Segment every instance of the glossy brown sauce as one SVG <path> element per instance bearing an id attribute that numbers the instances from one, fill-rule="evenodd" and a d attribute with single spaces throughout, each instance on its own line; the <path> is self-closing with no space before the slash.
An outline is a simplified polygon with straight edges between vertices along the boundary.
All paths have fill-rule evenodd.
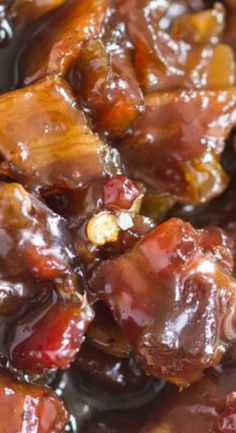
<path id="1" fill-rule="evenodd" d="M 25 118 L 21 97 L 27 97 L 24 87 L 12 103 L 21 110 L 23 122 L 33 125 L 33 134 L 43 129 L 46 137 L 53 130 L 60 137 L 60 128 L 69 128 L 68 138 L 78 126 L 78 134 L 91 137 L 96 151 L 77 155 L 77 146 L 72 146 L 67 165 L 54 160 L 44 166 L 43 157 L 39 164 L 39 150 L 29 146 L 25 151 L 31 156 L 35 150 L 36 157 L 28 162 L 23 152 L 15 161 L 14 133 L 20 129 L 15 118 L 10 129 L 8 121 L 14 117 L 11 102 L 2 104 L 2 111 L 10 109 L 6 123 L 1 124 L 1 156 L 10 163 L 1 170 L 2 178 L 23 183 L 34 194 L 39 192 L 51 210 L 47 210 L 31 197 L 28 211 L 28 197 L 24 196 L 17 210 L 14 203 L 12 207 L 18 214 L 14 225 L 13 211 L 0 210 L 4 228 L 0 238 L 7 250 L 1 252 L 1 264 L 5 269 L 1 278 L 12 284 L 11 301 L 5 303 L 1 296 L 1 324 L 0 347 L 2 368 L 8 365 L 9 340 L 14 369 L 30 371 L 22 380 L 50 385 L 65 402 L 71 418 L 64 432 L 97 433 L 231 433 L 236 432 L 236 376 L 235 363 L 228 368 L 215 367 L 230 347 L 230 335 L 225 336 L 222 324 L 225 312 L 228 311 L 228 329 L 235 326 L 231 313 L 235 284 L 232 275 L 236 222 L 235 164 L 233 148 L 234 133 L 229 137 L 227 149 L 223 153 L 222 143 L 234 125 L 236 92 L 230 80 L 223 96 L 220 89 L 218 98 L 204 90 L 195 92 L 192 113 L 180 153 L 172 158 L 183 131 L 173 127 L 172 148 L 165 135 L 173 119 L 171 113 L 174 97 L 178 108 L 176 124 L 188 116 L 190 81 L 174 76 L 167 77 L 161 68 L 161 80 L 157 80 L 155 59 L 149 58 L 151 75 L 141 68 L 138 86 L 133 69 L 133 56 L 123 42 L 121 59 L 112 45 L 126 37 L 118 22 L 111 37 L 116 15 L 106 33 L 84 44 L 82 53 L 72 71 L 68 68 L 66 73 L 83 108 L 73 122 L 70 117 L 75 107 L 74 97 L 61 78 L 46 78 L 56 102 L 62 105 L 63 116 L 68 111 L 68 119 L 59 120 L 56 112 L 41 121 Z M 39 353 L 45 327 L 61 309 L 49 316 L 50 308 L 65 302 L 69 316 L 75 302 L 81 315 L 80 284 L 87 288 L 89 300 L 100 299 L 106 303 L 116 320 L 96 311 L 96 321 L 89 325 L 91 318 L 87 298 L 81 327 L 86 327 L 87 339 L 72 367 L 65 372 L 45 373 L 46 359 L 28 358 L 31 346 Z M 0 93 L 6 93 L 55 70 L 54 62 L 44 63 L 39 71 L 33 57 L 34 34 L 46 32 L 48 23 L 54 23 L 57 13 L 30 25 L 7 18 L 7 8 L 1 7 L 0 17 Z M 129 209 L 143 195 L 142 182 L 148 190 L 146 209 L 152 209 L 146 216 L 134 215 L 131 225 L 125 220 L 126 231 L 120 231 L 115 242 L 108 242 L 103 246 L 91 243 L 86 231 L 87 223 L 94 213 Z M 161 18 L 161 29 L 165 29 L 174 18 L 212 5 L 200 0 L 172 2 L 168 15 Z M 154 219 L 159 223 L 166 217 L 182 218 L 200 230 L 209 224 L 224 229 L 231 240 L 217 231 L 201 232 L 174 218 L 168 227 L 154 229 L 152 202 L 157 205 L 159 211 Z M 211 331 L 199 330 L 199 341 L 191 345 L 191 336 L 196 330 L 200 315 L 204 314 L 203 326 L 217 326 L 215 341 L 211 340 Z M 226 29 L 234 29 L 224 37 L 236 49 L 236 33 L 236 13 L 228 16 Z M 198 159 L 203 156 L 211 162 L 207 168 L 207 182 L 195 185 L 193 180 L 202 170 Z M 218 150 L 200 149 L 197 141 L 206 127 L 205 140 L 209 134 Z M 152 294 L 145 300 L 145 293 L 150 293 L 158 275 L 162 288 L 166 283 L 166 292 L 161 296 Z M 173 331 L 180 316 L 191 325 L 178 338 Z M 214 278 L 201 271 L 194 277 L 200 259 L 214 268 Z M 39 241 L 39 255 L 30 242 L 36 234 L 45 233 L 45 251 Z M 123 21 L 129 20 L 129 4 L 118 0 Z M 53 368 L 66 369 L 71 362 L 62 363 L 60 356 L 47 364 Z M 108 143 L 113 142 L 121 155 L 121 163 L 116 153 L 101 145 L 104 136 Z M 138 25 L 133 20 L 128 31 L 133 47 L 139 39 L 132 26 Z M 20 191 L 4 187 L 3 197 L 9 202 L 13 193 L 19 197 Z M 162 333 L 163 323 L 169 326 L 162 340 L 153 344 L 152 335 Z M 185 264 L 193 278 L 189 283 L 184 280 L 182 293 L 181 281 Z M 201 380 L 180 393 L 177 386 L 168 384 L 169 380 L 183 387 L 197 378 Z M 133 184 L 127 189 L 127 177 L 120 179 L 124 164 Z M 208 288 L 210 279 L 213 286 L 220 285 L 221 293 L 219 297 Z M 149 253 L 159 241 L 161 253 L 153 258 Z M 103 176 L 112 176 L 111 197 Z M 188 98 L 188 106 L 179 108 L 179 88 L 184 102 Z M 203 109 L 204 103 L 212 106 L 208 120 Z M 116 100 L 121 104 L 120 112 L 108 106 Z M 193 133 L 193 123 L 201 110 L 202 117 Z M 188 136 L 193 135 L 193 146 L 189 155 Z M 178 279 L 180 304 L 174 298 Z M 156 347 L 163 358 L 155 365 Z M 206 346 L 210 354 L 207 360 L 201 355 Z M 128 293 L 135 301 L 131 308 L 126 298 Z M 156 117 L 162 120 L 163 130 L 156 126 Z M 29 64 L 22 66 L 23 56 L 29 56 Z M 24 346 L 25 326 L 30 337 Z M 205 378 L 201 378 L 203 368 L 210 368 Z M 186 294 L 193 281 L 197 289 Z M 168 87 L 177 93 L 164 96 Z M 32 95 L 40 93 L 40 88 L 32 87 Z M 21 296 L 14 298 L 16 283 Z M 204 305 L 209 316 L 195 305 Z M 153 191 L 156 183 L 159 187 L 157 198 Z M 175 238 L 177 225 L 182 238 Z M 133 102 L 129 108 L 127 102 L 132 93 Z M 65 326 L 65 332 L 73 334 L 74 330 Z M 35 179 L 30 171 L 35 162 Z M 42 81 L 42 95 L 48 89 Z M 4 127 L 10 131 L 7 142 Z M 186 171 L 192 175 L 191 182 L 185 175 Z M 152 42 L 147 35 L 146 43 L 151 47 Z M 165 348 L 164 337 L 172 349 Z M 162 321 L 162 309 L 168 312 Z M 40 36 L 35 46 L 40 50 Z M 32 112 L 38 103 L 32 101 Z M 158 302 L 161 307 L 156 320 Z M 159 166 L 154 162 L 161 155 Z M 194 352 L 197 343 L 200 355 Z M 144 103 L 149 107 L 143 114 Z M 109 90 L 102 94 L 105 84 Z M 150 143 L 153 149 L 145 151 Z M 9 228 L 7 218 L 13 221 Z M 188 355 L 182 355 L 183 346 Z M 169 164 L 168 174 L 164 168 Z"/>

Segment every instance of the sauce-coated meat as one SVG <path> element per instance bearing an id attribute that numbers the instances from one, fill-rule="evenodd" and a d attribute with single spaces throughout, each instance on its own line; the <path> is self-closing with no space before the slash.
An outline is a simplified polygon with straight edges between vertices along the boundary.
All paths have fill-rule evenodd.
<path id="1" fill-rule="evenodd" d="M 68 419 L 68 415 L 62 402 L 49 388 L 35 385 L 21 383 L 9 375 L 5 375 L 5 373 L 1 371 L 0 382 L 0 397 L 1 401 L 0 412 L 0 433 L 34 433 L 61 433 Z"/>
<path id="2" fill-rule="evenodd" d="M 0 121 L 1 125 L 0 136 L 0 152 L 5 162 L 2 167 L 2 171 L 6 173 L 15 180 L 19 181 L 28 187 L 47 190 L 63 189 L 73 189 L 81 187 L 95 179 L 109 173 L 110 165 L 109 149 L 89 127 L 85 116 L 76 101 L 68 84 L 56 75 L 52 75 L 30 86 L 0 96 Z"/>
<path id="3" fill-rule="evenodd" d="M 167 192 L 176 196 L 180 201 L 198 203 L 205 202 L 220 194 L 226 187 L 228 182 L 227 177 L 220 163 L 220 156 L 224 148 L 226 138 L 235 124 L 236 118 L 235 106 L 236 102 L 236 87 L 227 90 L 207 91 L 181 91 L 151 94 L 146 99 L 146 109 L 118 145 L 124 163 L 130 175 L 145 182 L 160 192 Z"/>
<path id="4" fill-rule="evenodd" d="M 220 236 L 217 243 L 210 232 L 207 246 L 207 231 L 197 231 L 189 224 L 174 218 L 159 226 L 140 241 L 128 252 L 111 260 L 107 260 L 94 268 L 90 281 L 91 287 L 110 309 L 133 348 L 143 361 L 147 372 L 155 376 L 164 378 L 184 386 L 199 378 L 205 369 L 219 362 L 229 344 L 235 341 L 236 282 L 230 275 L 228 267 L 223 267 L 218 259 L 216 244 L 221 248 L 225 242 Z"/>
<path id="5" fill-rule="evenodd" d="M 86 297 L 78 299 L 77 303 L 56 302 L 50 301 L 38 308 L 31 311 L 16 323 L 9 338 L 9 347 L 11 360 L 14 367 L 25 371 L 40 373 L 47 369 L 56 368 L 64 369 L 69 367 L 79 350 L 84 338 L 88 325 L 92 320 L 94 315 L 92 309 L 89 305 Z"/>
<path id="6" fill-rule="evenodd" d="M 1 242 L 0 265 L 1 271 L 6 278 L 26 274 L 39 278 L 51 279 L 69 273 L 70 269 L 70 263 L 74 256 L 73 249 L 69 233 L 66 227 L 66 222 L 40 201 L 34 196 L 29 194 L 20 184 L 0 182 L 0 238 Z"/>
<path id="7" fill-rule="evenodd" d="M 0 0 L 0 433 L 236 433 L 236 281 L 235 277 L 236 245 L 236 0 Z"/>
<path id="8" fill-rule="evenodd" d="M 24 21 L 29 22 L 33 21 L 56 9 L 63 4 L 66 0 L 43 0 L 45 1 L 37 0 L 30 0 L 32 1 L 24 0 L 13 0 L 10 5 L 8 12 L 11 18 L 15 21 L 20 22 Z"/>
<path id="9" fill-rule="evenodd" d="M 51 16 L 44 26 L 40 28 L 38 32 L 27 42 L 23 60 L 24 68 L 24 83 L 28 84 L 51 73 L 67 74 L 72 63 L 76 58 L 80 52 L 82 43 L 86 40 L 99 35 L 107 8 L 107 0 L 73 0 L 66 3 L 56 14 Z"/>

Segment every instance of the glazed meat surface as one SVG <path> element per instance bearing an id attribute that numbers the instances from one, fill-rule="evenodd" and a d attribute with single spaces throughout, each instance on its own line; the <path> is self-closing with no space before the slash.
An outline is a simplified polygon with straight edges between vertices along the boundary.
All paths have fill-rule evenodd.
<path id="1" fill-rule="evenodd" d="M 236 4 L 234 0 L 6 0 L 0 6 L 0 350 L 0 433 L 236 433 L 236 281 L 235 276 L 236 200 Z"/>
<path id="2" fill-rule="evenodd" d="M 160 225 L 133 247 L 130 251 L 119 257 L 104 262 L 93 270 L 90 282 L 91 287 L 109 307 L 134 349 L 142 359 L 148 373 L 158 377 L 162 377 L 181 385 L 188 384 L 200 377 L 204 369 L 218 363 L 230 341 L 235 341 L 235 281 L 230 275 L 231 269 L 222 267 L 220 259 L 218 263 L 217 252 L 224 249 L 220 235 L 216 244 L 212 242 L 212 237 L 207 232 L 194 230 L 191 225 L 178 219 L 172 219 Z"/>
<path id="3" fill-rule="evenodd" d="M 0 421 L 0 432 L 3 433 L 7 431 L 10 433 L 23 433 L 26 431 L 38 433 L 61 433 L 68 419 L 67 413 L 60 399 L 53 394 L 48 388 L 34 385 L 23 384 L 11 377 L 2 373 L 0 379 L 0 394 L 1 398 Z"/>
<path id="4" fill-rule="evenodd" d="M 19 181 L 29 188 L 36 189 L 41 188 L 46 190 L 59 188 L 74 189 L 85 185 L 93 179 L 109 173 L 109 151 L 107 146 L 99 139 L 98 135 L 93 133 L 88 125 L 84 114 L 78 106 L 69 86 L 59 77 L 52 75 L 31 86 L 0 96 L 1 138 L 0 151 L 4 159 L 3 171 L 15 180 Z"/>

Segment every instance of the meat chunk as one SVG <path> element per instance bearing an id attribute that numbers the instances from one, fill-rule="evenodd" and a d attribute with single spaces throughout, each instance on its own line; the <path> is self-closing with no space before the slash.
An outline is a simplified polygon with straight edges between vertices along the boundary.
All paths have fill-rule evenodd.
<path id="1" fill-rule="evenodd" d="M 118 136 L 127 130 L 143 109 L 143 101 L 141 92 L 136 81 L 135 74 L 130 62 L 125 59 L 118 64 L 113 59 L 106 50 L 101 40 L 95 39 L 91 39 L 84 44 L 77 62 L 74 68 L 74 80 L 78 87 L 78 93 L 82 98 L 84 105 L 90 112 L 94 120 L 97 129 L 107 133 L 113 137 Z"/>
<path id="2" fill-rule="evenodd" d="M 131 345 L 143 361 L 147 373 L 159 377 L 169 380 L 183 386 L 192 382 L 201 376 L 204 369 L 217 364 L 230 344 L 235 341 L 236 335 L 235 321 L 236 307 L 236 282 L 218 259 L 215 248 L 218 241 L 221 248 L 224 243 L 220 237 L 216 243 L 210 232 L 208 242 L 206 233 L 201 230 L 195 230 L 189 223 L 173 218 L 159 226 L 140 241 L 128 252 L 118 257 L 106 261 L 95 267 L 90 278 L 90 286 L 109 307 Z"/>
<path id="3" fill-rule="evenodd" d="M 236 120 L 236 88 L 227 90 L 209 91 L 180 91 L 165 93 L 156 93 L 146 97 L 146 110 L 138 119 L 119 145 L 119 149 L 124 162 L 130 175 L 145 182 L 160 192 L 167 192 L 176 196 L 179 200 L 184 202 L 201 203 L 209 200 L 223 191 L 227 185 L 227 177 L 220 164 L 220 156 L 224 148 L 225 141 Z"/>
<path id="4" fill-rule="evenodd" d="M 75 0 L 70 1 L 72 2 L 67 2 L 64 7 L 51 17 L 28 42 L 26 48 L 23 59 L 24 69 L 24 83 L 29 84 L 46 75 L 52 73 L 66 74 L 72 63 L 76 58 L 80 52 L 82 43 L 92 37 L 98 36 L 101 30 L 104 17 L 107 10 L 107 0 Z"/>
<path id="5" fill-rule="evenodd" d="M 0 254 L 0 269 L 5 278 L 14 277 L 27 274 L 39 278 L 52 279 L 70 271 L 70 263 L 74 256 L 74 254 L 69 234 L 67 230 L 65 221 L 60 217 L 52 212 L 49 208 L 36 198 L 28 193 L 24 189 L 21 185 L 14 183 L 8 183 L 0 182 L 0 241 L 2 246 Z"/>
<path id="6" fill-rule="evenodd" d="M 128 2 L 127 0 L 118 0 L 117 3 L 119 11 L 126 24 L 129 36 L 135 49 L 134 60 L 137 77 L 143 90 L 153 90 L 153 81 L 157 82 L 166 71 L 165 65 L 162 62 L 156 51 L 156 46 L 154 41 L 156 33 L 158 29 L 158 20 L 168 8 L 169 2 L 167 1 L 154 3 L 153 8 L 149 0 L 133 0 Z"/>
<path id="7" fill-rule="evenodd" d="M 66 0 L 35 0 L 31 1 L 25 0 L 13 0 L 10 5 L 9 11 L 8 12 L 12 19 L 17 22 L 30 22 L 35 20 L 56 9 L 63 4 Z"/>
<path id="8" fill-rule="evenodd" d="M 84 338 L 88 325 L 94 317 L 93 311 L 85 296 L 77 303 L 56 302 L 50 301 L 36 310 L 33 310 L 16 323 L 9 340 L 10 356 L 14 367 L 25 371 L 40 373 L 48 369 L 57 368 L 63 369 L 68 368 L 79 350 Z"/>
<path id="9" fill-rule="evenodd" d="M 132 123 L 142 111 L 144 103 L 141 91 L 135 75 L 135 71 L 132 64 L 132 53 L 124 24 L 116 7 L 109 11 L 109 18 L 107 18 L 105 28 L 103 33 L 101 39 L 91 39 L 84 43 L 79 56 L 73 68 L 73 83 L 86 108 L 90 113 L 97 129 L 107 134 L 113 138 L 121 134 L 130 127 Z"/>
<path id="10" fill-rule="evenodd" d="M 95 178 L 101 177 L 110 170 L 109 164 L 111 160 L 108 149 L 96 134 L 92 133 L 81 109 L 79 108 L 68 84 L 59 77 L 52 75 L 33 85 L 0 96 L 0 120 L 1 124 L 0 139 L 0 152 L 5 162 L 2 167 L 2 172 L 6 173 L 14 179 L 33 189 L 53 190 L 62 188 L 67 189 L 73 189 L 83 186 Z"/>
<path id="11" fill-rule="evenodd" d="M 47 388 L 45 387 L 20 383 L 11 376 L 5 375 L 2 371 L 0 378 L 0 397 L 1 401 L 0 414 L 0 433 L 23 433 L 27 432 L 42 433 L 63 433 L 65 425 L 68 420 L 68 416 L 62 401 Z"/>
<path id="12" fill-rule="evenodd" d="M 235 81 L 234 71 L 235 65 L 233 53 L 230 47 L 218 45 L 224 31 L 224 9 L 221 5 L 217 4 L 211 9 L 191 15 L 177 17 L 170 29 L 164 31 L 159 22 L 162 15 L 169 12 L 169 1 L 154 4 L 149 0 L 134 0 L 130 1 L 124 0 L 117 0 L 118 8 L 127 27 L 129 36 L 134 47 L 134 58 L 136 74 L 142 88 L 145 93 L 162 90 L 196 88 L 216 88 L 217 86 L 232 85 Z"/>

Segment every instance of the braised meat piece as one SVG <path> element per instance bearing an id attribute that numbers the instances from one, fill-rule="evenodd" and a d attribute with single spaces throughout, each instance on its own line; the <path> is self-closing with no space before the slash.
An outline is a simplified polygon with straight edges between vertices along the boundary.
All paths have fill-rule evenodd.
<path id="1" fill-rule="evenodd" d="M 84 44 L 77 62 L 74 68 L 74 81 L 78 87 L 78 94 L 81 98 L 86 108 L 90 111 L 95 123 L 97 129 L 101 131 L 106 132 L 113 137 L 118 136 L 128 129 L 132 123 L 142 111 L 144 102 L 131 65 L 124 59 L 129 65 L 117 64 L 109 54 L 101 40 L 97 39 L 91 39 Z"/>
<path id="2" fill-rule="evenodd" d="M 38 30 L 27 43 L 23 59 L 24 79 L 24 84 L 29 84 L 46 75 L 52 73 L 66 74 L 72 63 L 76 58 L 80 52 L 82 43 L 90 38 L 98 36 L 102 28 L 102 23 L 107 10 L 107 0 L 73 0 L 68 2 L 41 27 Z"/>
<path id="3" fill-rule="evenodd" d="M 77 104 L 69 86 L 64 80 L 56 76 L 51 75 L 33 85 L 0 96 L 0 120 L 1 124 L 0 139 L 0 152 L 4 160 L 1 171 L 32 189 L 54 190 L 59 189 L 73 189 L 81 187 L 95 179 L 101 177 L 110 171 L 113 159 L 109 156 L 109 149 L 89 127 L 84 114 Z"/>
<path id="4" fill-rule="evenodd" d="M 26 371 L 36 373 L 41 373 L 45 370 L 55 368 L 63 369 L 68 368 L 79 350 L 84 338 L 88 325 L 94 317 L 93 311 L 88 302 L 86 296 L 78 298 L 78 303 L 72 303 L 56 301 L 52 299 L 42 306 L 29 312 L 18 321 L 13 329 L 9 338 L 9 348 L 11 361 L 14 367 Z"/>
<path id="5" fill-rule="evenodd" d="M 207 91 L 181 91 L 151 94 L 146 99 L 146 109 L 118 145 L 124 162 L 130 175 L 145 182 L 160 192 L 167 192 L 177 197 L 179 201 L 186 202 L 199 203 L 207 201 L 218 195 L 226 188 L 228 181 L 227 176 L 220 165 L 220 156 L 224 148 L 226 138 L 235 124 L 236 105 L 236 88 L 227 90 Z"/>
<path id="6" fill-rule="evenodd" d="M 140 241 L 128 252 L 118 257 L 105 261 L 93 269 L 90 279 L 90 286 L 107 305 L 133 348 L 141 358 L 148 373 L 171 381 L 183 386 L 192 382 L 201 376 L 204 369 L 218 363 L 228 347 L 235 339 L 236 282 L 230 275 L 228 267 L 222 266 L 215 249 L 217 245 L 210 232 L 207 243 L 207 232 L 196 230 L 188 223 L 174 218 L 159 226 Z M 224 242 L 220 236 L 218 248 L 223 248 Z"/>
<path id="7" fill-rule="evenodd" d="M 84 43 L 77 61 L 74 66 L 72 77 L 73 84 L 87 111 L 89 111 L 98 130 L 108 134 L 112 138 L 119 136 L 130 127 L 132 123 L 138 116 L 143 111 L 144 105 L 143 97 L 137 81 L 132 63 L 132 52 L 125 27 L 117 9 L 112 8 L 109 13 L 101 39 L 91 39 Z"/>
<path id="8" fill-rule="evenodd" d="M 0 433 L 23 433 L 27 432 L 42 433 L 63 433 L 65 425 L 68 420 L 68 416 L 62 401 L 48 388 L 40 386 L 22 383 L 18 381 L 13 377 L 1 371 L 0 380 L 0 397 L 1 401 L 0 414 Z"/>
<path id="9" fill-rule="evenodd" d="M 21 185 L 14 183 L 8 183 L 0 182 L 0 238 L 2 246 L 0 256 L 0 264 L 1 272 L 5 278 L 18 276 L 26 274 L 39 278 L 52 279 L 70 271 L 70 263 L 74 256 L 74 254 L 69 233 L 67 230 L 65 221 L 51 210 L 34 196 L 29 194 Z"/>
<path id="10" fill-rule="evenodd" d="M 0 220 L 0 433 L 236 433 L 236 280 L 235 275 L 236 253 L 236 72 L 236 0 L 53 0 L 0 0 Z"/>
<path id="11" fill-rule="evenodd" d="M 163 29 L 159 21 L 166 12 L 168 16 L 168 10 L 171 6 L 171 2 L 158 2 L 154 4 L 147 0 L 132 0 L 132 2 L 124 0 L 117 0 L 118 9 L 126 24 L 129 36 L 134 47 L 134 58 L 136 74 L 144 92 L 149 93 L 154 91 L 184 88 L 215 88 L 220 85 L 232 85 L 235 79 L 233 70 L 235 66 L 232 50 L 227 46 L 218 44 L 222 37 L 224 26 L 224 10 L 221 4 L 216 4 L 214 8 L 197 14 L 185 15 L 175 18 L 170 29 Z"/>
<path id="12" fill-rule="evenodd" d="M 37 0 L 30 0 L 32 1 L 24 0 L 12 0 L 9 7 L 8 14 L 14 21 L 19 22 L 31 22 L 41 17 L 57 8 L 63 4 L 67 0 L 43 0 L 45 1 Z"/>

